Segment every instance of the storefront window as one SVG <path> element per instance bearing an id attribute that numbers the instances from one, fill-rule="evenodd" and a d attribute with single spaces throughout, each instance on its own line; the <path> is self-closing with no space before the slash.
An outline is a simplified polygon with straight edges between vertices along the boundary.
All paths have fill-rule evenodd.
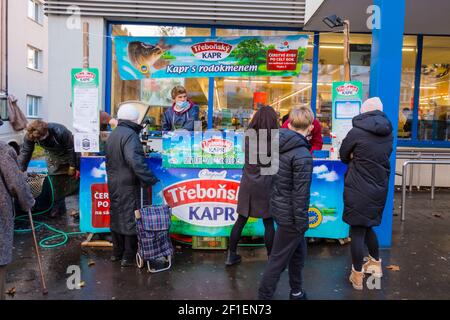
<path id="1" fill-rule="evenodd" d="M 332 116 L 332 83 L 335 81 L 344 81 L 344 56 L 343 34 L 329 34 L 325 33 L 320 34 L 319 61 L 317 92 L 316 115 L 322 126 L 322 133 L 324 137 L 329 137 L 332 130 L 331 118 Z M 352 34 L 350 38 L 350 53 L 351 75 L 352 80 L 358 80 L 363 83 L 364 99 L 368 96 L 370 75 L 371 35 L 361 34 Z"/>
<path id="2" fill-rule="evenodd" d="M 292 107 L 303 105 L 310 105 L 312 74 L 313 38 L 313 34 L 308 34 L 310 36 L 307 52 L 301 71 L 298 76 L 292 77 L 233 77 L 215 78 L 214 89 L 214 102 L 213 127 L 217 129 L 223 129 L 230 128 L 237 129 L 246 127 L 253 112 L 258 103 L 270 105 L 278 112 L 281 121 L 283 116 L 287 115 Z M 293 31 L 248 30 L 246 29 L 217 29 L 216 36 L 277 36 L 288 35 L 307 34 Z"/>
<path id="3" fill-rule="evenodd" d="M 114 38 L 113 37 L 112 56 L 112 82 L 111 105 L 111 113 L 114 117 L 117 112 L 117 106 L 124 101 L 136 100 L 143 101 L 151 106 L 148 116 L 153 130 L 160 130 L 161 126 L 161 118 L 167 107 L 171 106 L 172 102 L 170 94 L 173 87 L 177 85 L 182 85 L 187 89 L 189 98 L 199 105 L 200 109 L 200 117 L 206 126 L 208 103 L 208 78 L 176 78 L 135 80 L 127 81 L 121 80 L 119 76 L 117 61 L 115 54 Z M 165 36 L 210 36 L 210 28 L 195 28 L 168 26 L 128 25 L 113 25 L 112 36 L 131 36 L 142 37 Z"/>
<path id="4" fill-rule="evenodd" d="M 450 118 L 450 99 L 449 101 L 450 80 L 449 76 L 450 70 L 450 39 L 446 37 L 430 37 L 426 36 L 424 39 L 424 44 L 421 71 L 421 81 L 419 111 L 419 121 L 418 136 L 419 140 L 427 140 L 450 141 L 450 136 L 449 124 Z"/>
<path id="5" fill-rule="evenodd" d="M 404 139 L 411 139 L 412 133 L 412 119 L 414 108 L 414 90 L 415 72 L 417 48 L 417 36 L 405 36 L 403 41 L 402 60 L 402 73 L 400 93 L 399 119 L 398 126 L 398 137 Z"/>

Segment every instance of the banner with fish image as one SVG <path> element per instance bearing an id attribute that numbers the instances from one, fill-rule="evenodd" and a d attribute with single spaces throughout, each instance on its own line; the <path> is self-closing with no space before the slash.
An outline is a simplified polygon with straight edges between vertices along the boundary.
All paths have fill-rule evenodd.
<path id="1" fill-rule="evenodd" d="M 119 72 L 121 80 L 132 80 L 154 78 L 174 78 L 247 76 L 296 76 L 300 73 L 306 54 L 309 35 L 304 35 L 262 37 L 256 36 L 234 37 L 130 37 L 123 36 L 114 37 Z"/>

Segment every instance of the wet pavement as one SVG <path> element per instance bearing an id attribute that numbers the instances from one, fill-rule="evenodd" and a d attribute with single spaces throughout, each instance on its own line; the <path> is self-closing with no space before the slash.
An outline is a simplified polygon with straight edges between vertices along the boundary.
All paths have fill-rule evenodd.
<path id="1" fill-rule="evenodd" d="M 189 246 L 174 242 L 175 251 L 174 264 L 171 270 L 157 274 L 150 274 L 145 269 L 121 268 L 119 263 L 110 262 L 111 249 L 99 248 L 81 248 L 81 243 L 86 236 L 72 236 L 66 245 L 53 249 L 40 249 L 49 293 L 46 297 L 41 294 L 38 269 L 31 234 L 15 234 L 14 262 L 8 267 L 7 289 L 15 288 L 15 296 L 8 295 L 7 299 L 93 300 L 98 299 L 115 300 L 170 299 L 223 299 L 228 300 L 255 299 L 258 285 L 267 260 L 265 249 L 260 247 L 242 247 L 238 250 L 244 261 L 238 266 L 224 267 L 226 251 L 192 250 Z M 308 255 L 304 272 L 304 287 L 310 299 L 358 300 L 363 299 L 450 299 L 450 190 L 438 190 L 433 202 L 428 191 L 415 192 L 412 198 L 407 200 L 406 222 L 400 224 L 399 213 L 400 193 L 396 192 L 396 198 L 392 248 L 381 250 L 384 268 L 380 289 L 357 291 L 352 288 L 347 279 L 351 265 L 349 244 L 341 245 L 336 241 L 326 240 L 308 244 Z M 78 231 L 78 224 L 69 214 L 55 221 L 44 217 L 36 218 L 64 231 Z M 81 279 L 84 285 L 81 289 L 69 290 L 67 286 L 68 277 L 67 268 L 72 265 L 79 266 L 81 270 Z M 274 299 L 286 299 L 289 292 L 288 273 L 283 272 Z M 47 230 L 38 229 L 38 239 L 54 234 Z M 67 208 L 77 207 L 77 197 L 70 197 Z M 399 265 L 400 271 L 387 270 L 388 265 Z"/>

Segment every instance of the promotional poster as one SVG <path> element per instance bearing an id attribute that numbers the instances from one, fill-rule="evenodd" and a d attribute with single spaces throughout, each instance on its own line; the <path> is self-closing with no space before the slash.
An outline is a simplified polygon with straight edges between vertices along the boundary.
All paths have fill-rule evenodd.
<path id="1" fill-rule="evenodd" d="M 343 140 L 352 127 L 352 118 L 359 115 L 363 97 L 363 86 L 361 81 L 352 81 L 350 82 L 333 82 L 332 97 L 332 118 L 333 138 L 333 145 L 334 151 L 338 154 Z"/>
<path id="2" fill-rule="evenodd" d="M 99 113 L 100 94 L 99 85 L 99 70 L 94 68 L 84 69 L 72 69 L 72 98 L 73 120 L 74 136 L 75 152 L 99 152 L 99 134 L 100 130 Z"/>
<path id="3" fill-rule="evenodd" d="M 233 225 L 238 217 L 236 212 L 242 169 L 210 168 L 165 168 L 161 158 L 147 158 L 147 163 L 152 171 L 161 181 L 152 187 L 152 204 L 159 204 L 167 203 L 172 209 L 172 220 L 171 233 L 193 236 L 229 236 Z M 346 167 L 341 161 L 315 160 L 314 164 L 309 215 L 310 228 L 305 235 L 311 237 L 340 239 L 348 237 L 348 225 L 342 222 L 344 177 Z M 97 233 L 109 231 L 109 201 L 106 180 L 106 172 L 105 159 L 101 157 L 82 158 L 81 165 L 80 210 L 80 231 Z M 242 236 L 264 236 L 264 227 L 261 219 L 250 218 L 243 231 Z"/>
<path id="4" fill-rule="evenodd" d="M 189 132 L 177 131 L 169 132 L 163 135 L 163 168 L 242 168 L 245 161 L 244 148 L 243 143 L 245 134 L 233 131 L 227 131 L 223 132 L 214 130 L 202 132 Z"/>
<path id="5" fill-rule="evenodd" d="M 295 76 L 299 74 L 306 53 L 309 35 L 294 35 L 290 36 L 262 37 L 258 36 L 252 37 L 126 37 L 122 36 L 114 38 L 120 77 L 123 80 L 132 80 L 152 78 L 175 78 L 249 76 Z"/>

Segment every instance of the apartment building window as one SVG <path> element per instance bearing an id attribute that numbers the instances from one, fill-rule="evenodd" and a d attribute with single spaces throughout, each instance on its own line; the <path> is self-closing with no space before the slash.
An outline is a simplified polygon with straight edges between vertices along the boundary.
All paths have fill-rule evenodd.
<path id="1" fill-rule="evenodd" d="M 42 51 L 33 47 L 29 46 L 28 47 L 28 51 L 27 64 L 28 68 L 29 68 L 40 71 L 42 68 Z"/>
<path id="2" fill-rule="evenodd" d="M 8 120 L 7 100 L 5 97 L 0 97 L 0 119 L 3 120 Z"/>
<path id="3" fill-rule="evenodd" d="M 35 118 L 39 117 L 39 112 L 42 98 L 40 97 L 29 95 L 27 95 L 27 117 L 31 118 Z"/>
<path id="4" fill-rule="evenodd" d="M 43 7 L 41 2 L 37 0 L 28 0 L 28 17 L 36 22 L 40 24 L 43 24 Z"/>

